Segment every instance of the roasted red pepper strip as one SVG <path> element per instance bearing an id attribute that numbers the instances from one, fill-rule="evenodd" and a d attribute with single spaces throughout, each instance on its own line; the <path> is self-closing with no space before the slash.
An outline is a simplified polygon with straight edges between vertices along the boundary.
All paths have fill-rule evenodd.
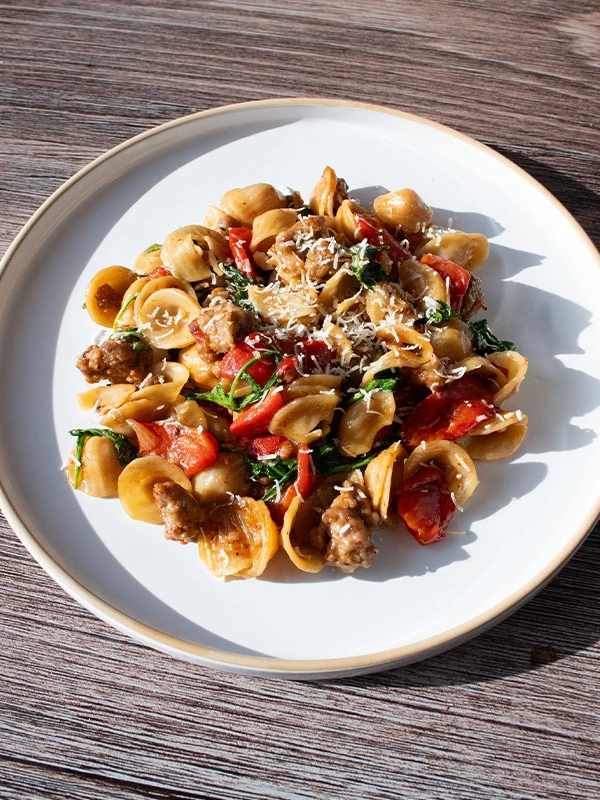
<path id="1" fill-rule="evenodd" d="M 435 270 L 443 279 L 449 283 L 450 303 L 451 310 L 456 313 L 460 312 L 463 300 L 469 285 L 471 277 L 470 273 L 462 267 L 454 262 L 433 254 L 424 254 L 421 258 L 421 262 Z"/>
<path id="2" fill-rule="evenodd" d="M 397 511 L 412 535 L 421 545 L 427 545 L 443 539 L 456 507 L 442 474 L 435 467 L 425 467 L 417 471 L 412 477 L 407 480 L 399 492 L 397 498 Z"/>
<path id="3" fill-rule="evenodd" d="M 272 388 L 262 400 L 246 407 L 230 425 L 230 432 L 236 436 L 245 437 L 255 437 L 268 431 L 268 426 L 275 413 L 284 406 L 284 402 L 280 388 Z"/>
<path id="4" fill-rule="evenodd" d="M 213 435 L 205 430 L 186 426 L 178 423 L 150 423 L 134 421 L 133 427 L 136 432 L 140 446 L 140 454 L 145 455 L 157 455 L 181 466 L 188 479 L 216 462 L 219 454 L 217 441 Z"/>
<path id="5" fill-rule="evenodd" d="M 248 362 L 260 355 L 260 350 L 254 350 L 245 340 L 226 353 L 221 363 L 221 376 L 227 378 L 233 379 Z M 248 368 L 247 372 L 259 385 L 264 387 L 272 376 L 277 366 L 273 356 L 266 356 L 253 364 Z"/>
<path id="6" fill-rule="evenodd" d="M 311 456 L 311 451 L 308 444 L 300 444 L 298 451 L 298 477 L 294 484 L 297 492 L 304 500 L 312 493 L 316 483 L 316 476 L 312 469 Z"/>
<path id="7" fill-rule="evenodd" d="M 364 239 L 366 238 L 369 244 L 375 247 L 385 247 L 387 255 L 394 264 L 401 263 L 412 257 L 410 251 L 406 248 L 390 233 L 383 228 L 379 228 L 362 216 L 356 217 L 358 235 Z"/>
<path id="8" fill-rule="evenodd" d="M 259 276 L 253 264 L 249 253 L 250 243 L 252 239 L 252 230 L 245 228 L 229 228 L 228 232 L 230 249 L 236 266 L 240 273 L 251 279 L 258 280 Z"/>
<path id="9" fill-rule="evenodd" d="M 417 447 L 421 442 L 441 439 L 446 440 L 454 440 L 467 435 L 482 422 L 494 416 L 496 411 L 491 401 L 491 393 L 481 380 L 471 375 L 467 375 L 433 393 L 417 404 L 404 420 L 400 434 L 401 441 L 408 447 Z"/>

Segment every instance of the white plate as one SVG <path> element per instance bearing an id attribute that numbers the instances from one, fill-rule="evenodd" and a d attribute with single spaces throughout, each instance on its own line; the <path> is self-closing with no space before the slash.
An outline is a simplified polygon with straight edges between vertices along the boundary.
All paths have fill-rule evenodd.
<path id="1" fill-rule="evenodd" d="M 503 157 L 461 134 L 422 119 L 381 108 L 323 100 L 277 100 L 220 108 L 174 121 L 132 139 L 93 162 L 58 190 L 29 221 L 5 257 L 0 282 L 0 374 L 3 388 L 0 404 L 2 509 L 28 549 L 57 582 L 95 614 L 140 641 L 190 661 L 245 673 L 306 678 L 367 672 L 424 658 L 469 638 L 509 614 L 549 580 L 580 545 L 600 511 L 596 473 L 600 461 L 599 256 L 583 232 L 561 205 L 542 187 Z M 175 228 L 203 220 L 205 209 L 228 189 L 260 181 L 299 188 L 306 196 L 327 163 L 347 180 L 355 196 L 369 200 L 384 188 L 414 187 L 435 210 L 436 221 L 490 237 L 491 257 L 479 273 L 484 282 L 491 327 L 501 338 L 512 338 L 531 365 L 517 403 L 530 417 L 530 430 L 519 456 L 512 461 L 478 465 L 480 485 L 456 524 L 468 532 L 424 549 L 404 531 L 377 533 L 378 556 L 372 568 L 347 576 L 328 569 L 313 577 L 298 571 L 280 553 L 260 580 L 223 582 L 208 575 L 192 548 L 165 542 L 160 529 L 129 520 L 116 500 L 96 500 L 71 490 L 61 469 L 72 444 L 68 429 L 91 424 L 78 409 L 74 395 L 85 385 L 73 362 L 97 332 L 81 306 L 86 283 L 99 268 L 112 264 L 131 265 L 137 253 Z"/>

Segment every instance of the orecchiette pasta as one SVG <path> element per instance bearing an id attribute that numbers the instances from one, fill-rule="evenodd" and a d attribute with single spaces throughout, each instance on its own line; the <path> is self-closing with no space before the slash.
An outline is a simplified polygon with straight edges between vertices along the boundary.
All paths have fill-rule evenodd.
<path id="1" fill-rule="evenodd" d="M 490 461 L 514 455 L 527 431 L 527 415 L 503 406 L 518 391 L 528 365 L 512 343 L 494 337 L 485 319 L 471 320 L 485 306 L 480 279 L 470 273 L 486 260 L 489 247 L 484 235 L 435 226 L 430 206 L 410 187 L 385 192 L 366 210 L 348 195 L 347 183 L 327 166 L 305 203 L 298 191 L 280 191 L 266 182 L 229 190 L 199 224 L 157 233 L 159 241 L 140 253 L 132 268 L 109 266 L 91 277 L 85 303 L 91 319 L 104 328 L 104 338 L 84 350 L 76 364 L 91 387 L 77 395 L 81 411 L 97 414 L 102 427 L 71 430 L 77 439 L 66 470 L 73 485 L 96 498 L 116 495 L 131 518 L 163 526 L 166 539 L 197 544 L 200 558 L 213 576 L 251 578 L 262 574 L 280 544 L 295 568 L 312 573 L 330 565 L 346 573 L 370 565 L 377 552 L 370 535 L 379 521 L 403 525 L 420 545 L 443 539 L 453 515 L 468 499 L 479 483 L 472 459 Z"/>

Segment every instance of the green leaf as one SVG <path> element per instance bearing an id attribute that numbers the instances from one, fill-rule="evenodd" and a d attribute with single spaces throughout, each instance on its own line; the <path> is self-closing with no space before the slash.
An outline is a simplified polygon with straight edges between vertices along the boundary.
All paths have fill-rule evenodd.
<path id="1" fill-rule="evenodd" d="M 77 489 L 79 483 L 81 468 L 81 460 L 83 449 L 87 440 L 93 436 L 101 436 L 109 439 L 114 445 L 116 449 L 119 462 L 122 466 L 125 466 L 139 456 L 137 448 L 132 445 L 124 436 L 109 429 L 95 428 L 89 428 L 87 429 L 74 429 L 69 431 L 70 435 L 77 437 L 75 453 L 75 459 L 76 465 L 73 477 L 73 488 Z"/>
<path id="2" fill-rule="evenodd" d="M 381 391 L 395 391 L 398 384 L 402 377 L 401 369 L 397 368 L 388 368 L 377 373 L 375 378 L 364 387 L 351 394 L 348 401 L 347 406 L 351 405 L 369 393 L 376 390 Z"/>
<path id="3" fill-rule="evenodd" d="M 261 498 L 264 502 L 269 502 L 275 499 L 284 487 L 296 480 L 298 472 L 297 458 L 282 459 L 277 457 L 267 460 L 257 461 L 249 458 L 247 454 L 244 454 L 252 470 L 252 479 L 266 478 L 275 482 L 275 486 L 271 487 Z"/>
<path id="4" fill-rule="evenodd" d="M 236 268 L 234 264 L 224 262 L 219 264 L 221 270 L 230 283 L 228 288 L 231 294 L 232 302 L 246 310 L 255 310 L 247 295 L 249 285 L 257 285 L 257 281 L 244 275 Z"/>
<path id="5" fill-rule="evenodd" d="M 138 296 L 138 293 L 135 293 L 129 297 L 125 305 L 121 308 L 116 317 L 113 324 L 113 332 L 118 332 L 118 323 L 129 306 L 135 301 Z"/>
<path id="6" fill-rule="evenodd" d="M 351 247 L 348 252 L 351 254 L 351 262 L 350 267 L 353 273 L 358 279 L 362 283 L 370 289 L 373 289 L 377 283 L 387 279 L 387 274 L 376 257 L 387 248 L 371 246 L 366 239 L 360 243 Z"/>
<path id="7" fill-rule="evenodd" d="M 113 333 L 110 338 L 124 341 L 133 342 L 133 351 L 138 352 L 151 349 L 147 342 L 145 340 L 143 336 L 137 328 L 129 328 L 120 330 Z"/>
<path id="8" fill-rule="evenodd" d="M 460 315 L 452 311 L 452 309 L 445 303 L 433 300 L 425 309 L 424 319 L 426 323 L 434 323 L 436 324 L 460 317 Z"/>
<path id="9" fill-rule="evenodd" d="M 222 386 L 218 385 L 210 392 L 199 393 L 191 392 L 181 392 L 185 398 L 191 400 L 205 400 L 216 403 L 233 411 L 240 411 L 247 406 L 262 400 L 273 386 L 281 380 L 276 370 L 281 360 L 281 354 L 276 350 L 266 350 L 249 360 L 239 371 L 233 380 L 229 393 L 226 393 Z M 276 363 L 276 367 L 271 377 L 263 387 L 258 384 L 247 371 L 254 363 L 269 356 L 273 357 Z M 246 379 L 252 390 L 247 394 L 237 399 L 234 394 L 241 379 Z"/>
<path id="10" fill-rule="evenodd" d="M 335 448 L 334 443 L 327 443 L 314 449 L 312 453 L 312 458 L 316 473 L 324 475 L 344 472 L 348 472 L 366 465 L 385 447 L 358 458 L 346 457 L 339 454 Z"/>
<path id="11" fill-rule="evenodd" d="M 486 319 L 474 322 L 466 321 L 469 327 L 473 336 L 473 345 L 476 352 L 482 355 L 486 355 L 493 352 L 500 352 L 515 349 L 515 344 L 507 340 L 499 340 L 492 332 L 489 327 Z"/>
<path id="12" fill-rule="evenodd" d="M 151 245 L 143 251 L 143 254 L 149 254 L 151 253 L 162 249 L 162 244 L 158 244 L 156 243 Z"/>

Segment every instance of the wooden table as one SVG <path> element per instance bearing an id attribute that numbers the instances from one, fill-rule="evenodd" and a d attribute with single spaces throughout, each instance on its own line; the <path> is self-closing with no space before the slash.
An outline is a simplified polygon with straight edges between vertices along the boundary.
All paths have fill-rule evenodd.
<path id="1" fill-rule="evenodd" d="M 374 676 L 309 684 L 240 677 L 190 665 L 138 646 L 84 611 L 49 579 L 2 520 L 0 559 L 1 580 L 0 797 L 23 798 L 468 798 L 590 798 L 600 796 L 599 686 L 600 529 L 596 529 L 563 572 L 524 609 L 480 638 L 427 662 Z M 600 9 L 593 0 L 485 3 L 474 0 L 375 1 L 230 2 L 78 0 L 1 3 L 2 54 L 0 60 L 3 249 L 44 198 L 79 168 L 110 147 L 147 128 L 191 112 L 237 101 L 283 96 L 327 96 L 380 103 L 446 123 L 507 154 L 557 195 L 598 244 L 600 173 Z"/>

